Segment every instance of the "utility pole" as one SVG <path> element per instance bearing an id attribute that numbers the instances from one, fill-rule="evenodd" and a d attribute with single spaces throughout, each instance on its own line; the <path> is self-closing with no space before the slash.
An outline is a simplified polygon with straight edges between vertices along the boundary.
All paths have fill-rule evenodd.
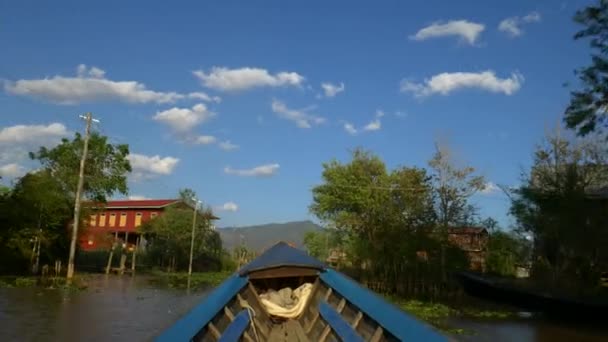
<path id="1" fill-rule="evenodd" d="M 198 207 L 201 202 L 195 198 L 191 198 L 194 203 L 194 208 L 193 219 L 191 237 L 190 255 L 189 260 L 189 264 L 188 277 L 189 279 L 192 273 L 193 249 L 194 245 L 194 240 L 196 221 L 197 211 Z"/>
<path id="2" fill-rule="evenodd" d="M 70 250 L 68 262 L 67 275 L 67 283 L 70 284 L 72 280 L 74 272 L 74 263 L 79 224 L 81 204 L 81 197 L 83 185 L 85 164 L 88 151 L 88 144 L 90 135 L 91 121 L 100 122 L 92 118 L 92 114 L 90 112 L 83 116 L 79 116 L 86 120 L 86 127 L 85 131 L 83 152 L 81 157 L 79 175 L 77 186 L 74 209 L 74 213 L 72 235 L 70 246 Z"/>

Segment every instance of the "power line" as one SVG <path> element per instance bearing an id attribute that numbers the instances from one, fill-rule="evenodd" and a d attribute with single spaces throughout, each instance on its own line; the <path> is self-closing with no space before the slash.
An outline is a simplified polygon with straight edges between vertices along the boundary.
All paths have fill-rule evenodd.
<path id="1" fill-rule="evenodd" d="M 433 189 L 429 187 L 392 187 L 376 186 L 370 185 L 372 186 L 347 185 L 331 184 L 331 187 L 353 188 L 356 189 L 372 189 L 376 190 L 399 191 L 412 191 L 412 192 L 416 191 L 421 192 Z M 325 183 L 320 185 L 312 186 L 311 191 L 318 187 L 326 185 Z"/>

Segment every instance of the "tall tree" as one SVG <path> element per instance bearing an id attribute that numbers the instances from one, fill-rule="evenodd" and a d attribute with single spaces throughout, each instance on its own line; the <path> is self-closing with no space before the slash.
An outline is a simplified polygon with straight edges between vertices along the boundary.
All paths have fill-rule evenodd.
<path id="1" fill-rule="evenodd" d="M 95 132 L 91 134 L 89 144 L 85 168 L 83 189 L 85 197 L 89 200 L 104 203 L 107 197 L 110 197 L 116 193 L 127 194 L 128 190 L 127 179 L 127 174 L 131 172 L 131 166 L 128 159 L 129 151 L 128 144 L 112 144 L 108 142 L 108 138 Z M 76 132 L 74 140 L 63 139 L 61 144 L 51 149 L 42 146 L 37 152 L 31 152 L 29 157 L 40 162 L 44 169 L 48 170 L 54 178 L 58 180 L 66 194 L 71 198 L 75 198 L 81 156 L 83 151 L 84 143 L 82 136 Z"/>
<path id="2" fill-rule="evenodd" d="M 74 258 L 77 245 L 76 240 L 80 221 L 83 216 L 80 210 L 81 197 L 99 203 L 105 203 L 107 198 L 118 192 L 124 194 L 128 192 L 127 181 L 127 173 L 131 172 L 131 167 L 128 158 L 129 151 L 128 146 L 124 144 L 115 145 L 108 143 L 108 138 L 95 132 L 90 135 L 90 115 L 89 113 L 85 139 L 78 132 L 73 140 L 62 139 L 62 143 L 51 149 L 42 146 L 37 153 L 30 152 L 30 157 L 39 161 L 42 165 L 61 185 L 66 195 L 76 203 L 74 210 L 72 237 L 67 268 L 67 281 L 71 281 L 74 269 Z M 84 168 L 80 169 L 83 162 Z"/>
<path id="3" fill-rule="evenodd" d="M 519 231 L 530 234 L 534 237 L 535 244 L 534 248 L 537 270 L 541 266 L 549 272 L 553 280 L 557 280 L 564 275 L 583 281 L 592 281 L 595 274 L 608 264 L 608 256 L 605 252 L 605 246 L 608 242 L 608 223 L 605 217 L 605 203 L 589 198 L 589 193 L 608 185 L 608 150 L 605 144 L 591 140 L 573 141 L 556 134 L 548 137 L 535 151 L 533 167 L 523 180 L 523 186 L 513 191 L 511 212 L 517 220 Z"/>
<path id="4" fill-rule="evenodd" d="M 435 153 L 429 164 L 433 171 L 433 186 L 436 199 L 436 213 L 438 221 L 439 230 L 437 234 L 441 245 L 441 271 L 444 282 L 447 278 L 447 267 L 448 229 L 452 226 L 458 226 L 467 225 L 473 222 L 476 216 L 476 208 L 469 201 L 470 197 L 477 192 L 485 188 L 485 181 L 483 177 L 474 175 L 475 169 L 469 166 L 461 167 L 457 166 L 447 145 L 437 143 Z"/>
<path id="5" fill-rule="evenodd" d="M 2 229 L 0 236 L 0 253 L 4 255 L 3 260 L 14 260 L 13 265 L 17 264 L 24 265 L 26 260 L 34 261 L 39 258 L 32 258 L 35 251 L 32 247 L 32 241 L 35 247 L 39 245 L 41 262 L 48 262 L 62 257 L 66 253 L 67 243 L 65 228 L 71 217 L 72 204 L 64 192 L 59 182 L 53 177 L 49 171 L 45 169 L 28 173 L 17 181 L 13 189 L 3 198 L 0 210 L 0 218 Z M 12 254 L 8 257 L 5 253 Z"/>
<path id="6" fill-rule="evenodd" d="M 576 12 L 574 21 L 586 27 L 574 35 L 575 40 L 589 38 L 592 53 L 590 65 L 577 71 L 578 76 L 583 89 L 571 92 L 571 101 L 565 112 L 564 120 L 569 128 L 576 129 L 578 134 L 583 136 L 595 131 L 600 131 L 608 128 L 608 8 L 608 0 L 599 0 L 598 2 Z"/>
<path id="7" fill-rule="evenodd" d="M 429 178 L 424 169 L 402 167 L 388 172 L 383 161 L 372 153 L 358 149 L 353 152 L 351 161 L 343 163 L 334 160 L 323 165 L 323 183 L 313 189 L 313 202 L 309 208 L 325 225 L 342 232 L 348 248 L 347 253 L 354 265 L 363 265 L 387 282 L 395 281 L 409 264 L 405 261 L 414 259 L 419 246 L 417 233 L 432 226 L 433 216 L 432 190 Z"/>
<path id="8" fill-rule="evenodd" d="M 469 166 L 459 167 L 456 164 L 447 145 L 440 144 L 436 144 L 436 151 L 429 164 L 433 171 L 433 177 L 434 187 L 437 203 L 437 207 L 436 211 L 438 218 L 438 222 L 443 229 L 455 225 L 460 225 L 468 223 L 474 215 L 475 208 L 469 204 L 469 200 L 472 195 L 485 188 L 485 181 L 483 177 L 475 175 L 475 169 Z"/>

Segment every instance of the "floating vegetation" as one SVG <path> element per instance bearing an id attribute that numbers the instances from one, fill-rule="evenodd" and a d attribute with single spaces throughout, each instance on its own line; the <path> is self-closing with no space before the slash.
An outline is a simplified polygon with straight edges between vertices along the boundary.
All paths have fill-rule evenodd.
<path id="1" fill-rule="evenodd" d="M 192 273 L 190 280 L 190 288 L 194 288 L 194 289 L 206 287 L 215 287 L 221 283 L 230 276 L 234 272 L 202 272 L 200 273 Z M 156 272 L 152 272 L 152 279 L 150 281 L 158 285 L 165 286 L 170 288 L 183 289 L 188 287 L 188 274 L 184 272 L 176 273 Z"/>
<path id="2" fill-rule="evenodd" d="M 419 300 L 408 300 L 391 296 L 386 296 L 387 299 L 392 302 L 405 311 L 426 322 L 445 333 L 456 335 L 465 334 L 471 334 L 474 332 L 467 330 L 451 326 L 447 324 L 448 318 L 457 317 L 467 317 L 483 319 L 505 319 L 513 316 L 514 312 L 509 311 L 489 310 L 484 310 L 471 307 L 457 309 L 441 303 L 421 301 Z"/>
<path id="3" fill-rule="evenodd" d="M 73 277 L 72 283 L 68 285 L 66 282 L 66 278 L 62 277 L 48 277 L 26 276 L 4 276 L 0 278 L 0 288 L 26 288 L 37 287 L 47 289 L 64 289 L 72 291 L 78 291 L 88 288 L 83 276 Z"/>

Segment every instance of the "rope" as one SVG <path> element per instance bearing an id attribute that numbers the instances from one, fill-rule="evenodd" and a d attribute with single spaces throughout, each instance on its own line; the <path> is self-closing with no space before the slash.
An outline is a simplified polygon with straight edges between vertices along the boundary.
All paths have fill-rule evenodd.
<path id="1" fill-rule="evenodd" d="M 253 330 L 256 342 L 260 342 L 259 337 L 255 326 L 254 319 L 254 318 L 256 314 L 254 309 L 244 300 L 239 298 L 239 302 L 240 306 L 247 310 L 249 317 L 251 326 Z"/>

